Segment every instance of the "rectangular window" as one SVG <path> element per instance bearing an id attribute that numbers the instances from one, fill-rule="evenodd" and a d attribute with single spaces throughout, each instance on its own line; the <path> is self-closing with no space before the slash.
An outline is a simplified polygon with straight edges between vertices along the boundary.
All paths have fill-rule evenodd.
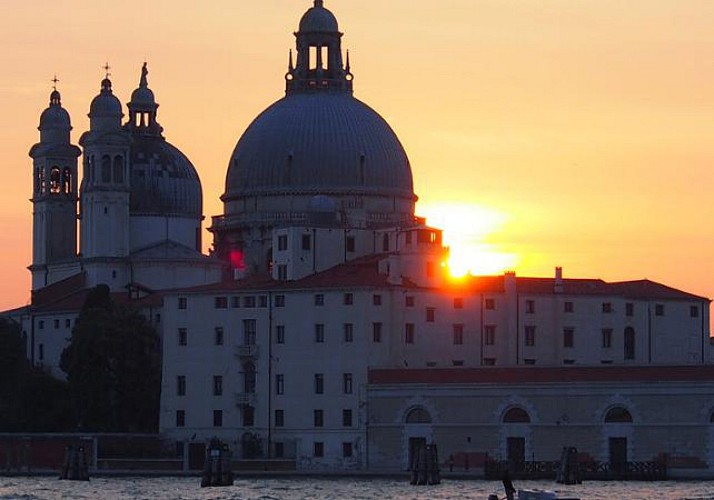
<path id="1" fill-rule="evenodd" d="M 525 306 L 526 304 L 525 312 L 528 314 L 534 314 L 536 310 L 535 305 L 535 301 L 533 300 L 526 300 Z"/>
<path id="2" fill-rule="evenodd" d="M 353 455 L 353 444 L 350 442 L 343 442 L 342 445 L 342 452 L 343 458 L 351 458 Z"/>
<path id="3" fill-rule="evenodd" d="M 374 306 L 378 306 L 382 305 L 382 296 L 379 294 L 374 294 L 373 297 L 373 304 Z"/>
<path id="4" fill-rule="evenodd" d="M 215 297 L 214 302 L 214 307 L 217 309 L 227 309 L 228 305 L 228 302 L 227 297 Z"/>
<path id="5" fill-rule="evenodd" d="M 699 317 L 699 307 L 697 306 L 690 306 L 690 317 L 694 318 Z"/>
<path id="6" fill-rule="evenodd" d="M 314 375 L 314 390 L 315 394 L 323 394 L 324 392 L 324 374 L 320 373 Z"/>
<path id="7" fill-rule="evenodd" d="M 178 344 L 181 346 L 186 346 L 187 344 L 187 329 L 185 328 L 179 328 L 178 331 Z"/>
<path id="8" fill-rule="evenodd" d="M 276 308 L 285 307 L 285 296 L 283 295 L 276 295 L 275 298 L 275 306 Z"/>
<path id="9" fill-rule="evenodd" d="M 602 306 L 602 313 L 607 313 L 605 314 L 612 313 L 613 310 L 612 305 L 612 304 L 608 302 L 609 303 L 603 303 Z"/>
<path id="10" fill-rule="evenodd" d="M 216 327 L 214 331 L 214 341 L 215 345 L 220 346 L 224 344 L 224 331 L 222 327 Z"/>
<path id="11" fill-rule="evenodd" d="M 40 343 L 38 346 L 38 359 L 39 361 L 43 361 L 44 359 L 44 344 Z"/>
<path id="12" fill-rule="evenodd" d="M 464 324 L 454 324 L 452 328 L 453 332 L 453 345 L 462 345 L 464 341 Z"/>
<path id="13" fill-rule="evenodd" d="M 223 393 L 223 377 L 221 376 L 214 376 L 213 379 L 213 395 L 216 396 L 221 396 Z"/>
<path id="14" fill-rule="evenodd" d="M 274 415 L 274 426 L 277 427 L 283 427 L 284 425 L 284 410 L 280 409 L 276 409 Z"/>
<path id="15" fill-rule="evenodd" d="M 159 313 L 158 312 L 155 316 L 155 321 L 157 324 L 161 322 L 161 314 Z M 69 320 L 66 321 L 69 322 Z"/>
<path id="16" fill-rule="evenodd" d="M 352 394 L 353 390 L 353 377 L 352 373 L 344 373 L 343 376 L 343 393 L 346 394 Z"/>
<path id="17" fill-rule="evenodd" d="M 257 323 L 255 319 L 244 319 L 243 322 L 243 345 L 256 345 Z"/>
<path id="18" fill-rule="evenodd" d="M 185 297 L 179 297 L 178 300 L 178 309 L 183 310 L 187 309 L 187 298 Z"/>
<path id="19" fill-rule="evenodd" d="M 345 323 L 343 326 L 343 334 L 344 342 L 347 343 L 352 343 L 353 341 L 353 332 L 354 328 L 352 323 Z"/>
<path id="20" fill-rule="evenodd" d="M 312 245 L 311 244 L 311 236 L 307 234 L 303 234 L 301 240 L 301 244 L 302 250 L 310 250 Z"/>
<path id="21" fill-rule="evenodd" d="M 486 325 L 484 328 L 484 345 L 495 345 L 496 325 Z"/>
<path id="22" fill-rule="evenodd" d="M 255 308 L 256 306 L 256 301 L 255 296 L 247 296 L 243 297 L 243 307 L 246 308 Z"/>
<path id="23" fill-rule="evenodd" d="M 664 316 L 665 312 L 665 308 L 663 304 L 656 304 L 655 307 L 655 315 L 658 316 Z"/>
<path id="24" fill-rule="evenodd" d="M 352 427 L 353 424 L 352 411 L 351 409 L 343 409 L 342 412 L 342 423 L 343 427 Z"/>
<path id="25" fill-rule="evenodd" d="M 452 366 L 457 367 L 463 367 L 464 365 L 464 360 L 452 360 Z"/>
<path id="26" fill-rule="evenodd" d="M 426 310 L 426 322 L 434 322 L 435 320 L 435 308 L 431 307 L 427 307 Z"/>
<path id="27" fill-rule="evenodd" d="M 372 323 L 373 327 L 373 342 L 375 343 L 379 343 L 381 342 L 382 334 L 382 323 L 378 322 Z"/>
<path id="28" fill-rule="evenodd" d="M 288 239 L 287 235 L 279 235 L 278 238 L 278 251 L 286 251 L 288 247 Z"/>
<path id="29" fill-rule="evenodd" d="M 44 328 L 44 320 L 39 320 L 38 324 L 38 328 L 41 330 L 45 329 Z"/>
<path id="30" fill-rule="evenodd" d="M 612 334 L 613 330 L 610 328 L 605 328 L 607 329 L 602 329 L 602 347 L 605 348 L 611 348 L 612 346 Z"/>
<path id="31" fill-rule="evenodd" d="M 495 366 L 496 362 L 496 359 L 494 358 L 483 358 L 483 363 L 481 363 L 485 366 Z"/>
<path id="32" fill-rule="evenodd" d="M 177 395 L 180 396 L 185 396 L 186 394 L 186 376 L 180 375 L 182 376 L 177 376 Z"/>
<path id="33" fill-rule="evenodd" d="M 570 301 L 568 301 L 564 303 L 564 312 L 567 313 L 573 313 L 574 311 L 574 303 Z"/>
<path id="34" fill-rule="evenodd" d="M 412 323 L 409 323 L 405 324 L 405 343 L 408 344 L 414 344 L 415 340 L 415 325 Z"/>
<path id="35" fill-rule="evenodd" d="M 575 364 L 575 360 L 573 359 L 564 359 L 563 362 L 563 364 L 567 365 L 571 365 Z"/>
<path id="36" fill-rule="evenodd" d="M 234 296 L 232 297 L 231 298 L 231 308 L 240 308 L 240 297 Z"/>
<path id="37" fill-rule="evenodd" d="M 355 238 L 351 236 L 347 236 L 345 240 L 345 246 L 346 252 L 352 253 L 355 252 Z"/>
<path id="38" fill-rule="evenodd" d="M 176 410 L 176 427 L 184 427 L 185 425 L 185 411 L 183 410 Z"/>
<path id="39" fill-rule="evenodd" d="M 275 336 L 276 345 L 277 344 L 284 344 L 285 342 L 285 326 L 283 325 L 276 325 Z"/>
<path id="40" fill-rule="evenodd" d="M 314 412 L 313 418 L 314 422 L 313 423 L 314 427 L 323 427 L 324 425 L 324 413 L 322 409 L 315 409 Z"/>
<path id="41" fill-rule="evenodd" d="M 405 307 L 414 307 L 415 303 L 415 301 L 414 296 L 405 296 Z"/>
<path id="42" fill-rule="evenodd" d="M 353 294 L 351 293 L 345 293 L 343 297 L 343 304 L 346 305 L 352 305 L 353 303 Z"/>
<path id="43" fill-rule="evenodd" d="M 71 321 L 70 319 L 66 319 L 65 322 L 65 328 L 70 328 L 71 326 Z M 157 322 L 159 322 L 158 319 Z M 157 316 L 158 318 L 158 315 Z"/>
<path id="44" fill-rule="evenodd" d="M 54 327 L 55 329 L 59 329 L 60 325 L 60 321 L 59 319 L 55 319 L 54 322 Z"/>
<path id="45" fill-rule="evenodd" d="M 314 297 L 314 305 L 317 306 L 323 306 L 324 304 L 324 295 L 322 294 L 315 294 Z"/>
<path id="46" fill-rule="evenodd" d="M 284 394 L 284 374 L 276 374 L 275 377 L 275 390 L 277 395 L 280 395 Z"/>
<path id="47" fill-rule="evenodd" d="M 287 266 L 282 264 L 277 266 L 277 279 L 280 281 L 287 281 L 288 277 Z"/>
<path id="48" fill-rule="evenodd" d="M 324 456 L 324 443 L 322 442 L 314 442 L 313 445 L 313 456 L 317 458 L 320 458 Z"/>
<path id="49" fill-rule="evenodd" d="M 243 425 L 245 427 L 253 427 L 255 422 L 255 411 L 254 407 L 250 406 L 245 406 L 242 411 Z"/>
<path id="50" fill-rule="evenodd" d="M 525 345 L 528 346 L 535 346 L 535 326 L 525 326 Z"/>
<path id="51" fill-rule="evenodd" d="M 571 348 L 574 347 L 574 328 L 567 327 L 569 328 L 564 328 L 563 333 L 563 347 L 567 348 Z"/>
<path id="52" fill-rule="evenodd" d="M 453 299 L 453 308 L 456 309 L 463 309 L 463 298 L 459 297 L 457 297 Z"/>
<path id="53" fill-rule="evenodd" d="M 534 359 L 524 359 L 524 365 L 534 365 L 536 364 L 536 360 Z"/>
<path id="54" fill-rule="evenodd" d="M 316 343 L 324 343 L 325 338 L 324 337 L 325 329 L 324 324 L 315 324 L 314 331 L 314 339 Z"/>
<path id="55" fill-rule="evenodd" d="M 627 303 L 625 304 L 626 312 L 626 316 L 628 317 L 632 317 L 634 314 L 634 304 L 632 303 Z"/>
<path id="56" fill-rule="evenodd" d="M 221 410 L 214 410 L 213 413 L 213 426 L 216 427 L 222 427 L 223 425 L 223 411 Z"/>
<path id="57" fill-rule="evenodd" d="M 491 298 L 487 298 L 486 300 L 485 298 L 485 309 L 488 310 L 495 310 L 495 299 Z"/>

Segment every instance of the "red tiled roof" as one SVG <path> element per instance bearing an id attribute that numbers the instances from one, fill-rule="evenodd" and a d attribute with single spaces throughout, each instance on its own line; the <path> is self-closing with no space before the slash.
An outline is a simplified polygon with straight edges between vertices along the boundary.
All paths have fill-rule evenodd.
<path id="1" fill-rule="evenodd" d="M 714 381 L 714 365 L 678 366 L 650 366 L 633 367 L 621 366 L 593 367 L 517 367 L 509 368 L 489 367 L 469 369 L 377 369 L 369 371 L 369 383 L 376 385 L 403 384 L 499 384 L 597 382 L 637 382 Z"/>

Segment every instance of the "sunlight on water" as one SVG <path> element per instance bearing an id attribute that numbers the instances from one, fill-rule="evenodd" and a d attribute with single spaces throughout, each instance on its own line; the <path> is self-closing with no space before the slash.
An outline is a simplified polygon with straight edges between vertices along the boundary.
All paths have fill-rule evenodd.
<path id="1" fill-rule="evenodd" d="M 199 478 L 94 478 L 89 482 L 60 481 L 50 477 L 37 478 L 0 478 L 0 500 L 16 500 L 102 499 L 111 500 L 147 499 L 154 500 L 298 500 L 357 499 L 367 500 L 404 499 L 468 499 L 485 500 L 493 493 L 503 496 L 500 482 L 457 480 L 445 480 L 441 485 L 420 487 L 409 485 L 408 481 L 395 479 L 323 479 L 317 478 L 237 479 L 234 486 L 225 488 L 199 488 Z M 710 482 L 659 482 L 653 483 L 631 482 L 589 482 L 575 486 L 562 486 L 547 482 L 523 481 L 516 487 L 551 489 L 558 491 L 561 496 L 578 497 L 583 500 L 714 500 L 714 484 Z"/>

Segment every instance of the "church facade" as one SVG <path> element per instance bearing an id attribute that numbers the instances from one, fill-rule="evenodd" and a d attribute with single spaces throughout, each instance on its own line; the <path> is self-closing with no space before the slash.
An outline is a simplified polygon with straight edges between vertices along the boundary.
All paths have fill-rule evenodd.
<path id="1" fill-rule="evenodd" d="M 318 0 L 301 18 L 285 79 L 285 95 L 257 117 L 238 141 L 227 169 L 223 214 L 212 217 L 213 252 L 202 255 L 202 192 L 198 173 L 187 158 L 164 139 L 145 64 L 125 115 L 107 74 L 90 106 L 90 128 L 74 146 L 70 141 L 71 121 L 55 88 L 40 121 L 40 142 L 33 147 L 33 304 L 12 314 L 22 323 L 30 359 L 60 377 L 59 359 L 88 288 L 108 283 L 116 298 L 139 306 L 163 334 L 163 362 L 160 433 L 188 453 L 217 436 L 230 444 L 237 456 L 291 460 L 301 470 L 405 469 L 416 445 L 438 442 L 442 457 L 482 464 L 487 456 L 521 463 L 531 458 L 557 460 L 562 446 L 576 446 L 592 460 L 613 463 L 662 460 L 683 465 L 681 475 L 714 476 L 714 366 L 710 355 L 709 300 L 647 280 L 609 283 L 596 279 L 569 279 L 557 268 L 552 278 L 523 278 L 514 274 L 450 280 L 444 267 L 449 255 L 439 231 L 416 216 L 412 174 L 406 152 L 385 119 L 353 95 L 354 77 L 336 17 Z"/>

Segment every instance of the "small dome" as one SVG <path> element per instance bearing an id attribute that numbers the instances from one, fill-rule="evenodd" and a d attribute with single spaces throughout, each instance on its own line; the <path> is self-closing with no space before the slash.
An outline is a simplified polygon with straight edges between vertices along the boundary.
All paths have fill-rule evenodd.
<path id="1" fill-rule="evenodd" d="M 176 148 L 159 136 L 150 136 L 134 135 L 131 151 L 131 180 L 130 211 L 132 215 L 170 215 L 197 218 L 202 218 L 202 188 L 198 174 L 188 158 Z"/>
<path id="2" fill-rule="evenodd" d="M 321 0 L 315 1 L 315 6 L 309 9 L 303 16 L 300 21 L 299 30 L 301 33 L 312 32 L 338 32 L 338 21 L 331 11 L 323 7 Z"/>
<path id="3" fill-rule="evenodd" d="M 39 130 L 59 129 L 66 130 L 71 130 L 71 122 L 69 113 L 61 106 L 61 98 L 60 93 L 55 89 L 51 94 L 49 107 L 42 112 L 40 119 Z"/>
<path id="4" fill-rule="evenodd" d="M 121 103 L 117 97 L 113 95 L 111 81 L 106 77 L 102 82 L 100 93 L 91 101 L 89 118 L 100 117 L 119 117 L 123 116 L 122 107 Z"/>
<path id="5" fill-rule="evenodd" d="M 139 87 L 132 92 L 131 99 L 131 103 L 138 104 L 151 105 L 155 104 L 155 97 L 153 91 L 147 87 Z"/>

